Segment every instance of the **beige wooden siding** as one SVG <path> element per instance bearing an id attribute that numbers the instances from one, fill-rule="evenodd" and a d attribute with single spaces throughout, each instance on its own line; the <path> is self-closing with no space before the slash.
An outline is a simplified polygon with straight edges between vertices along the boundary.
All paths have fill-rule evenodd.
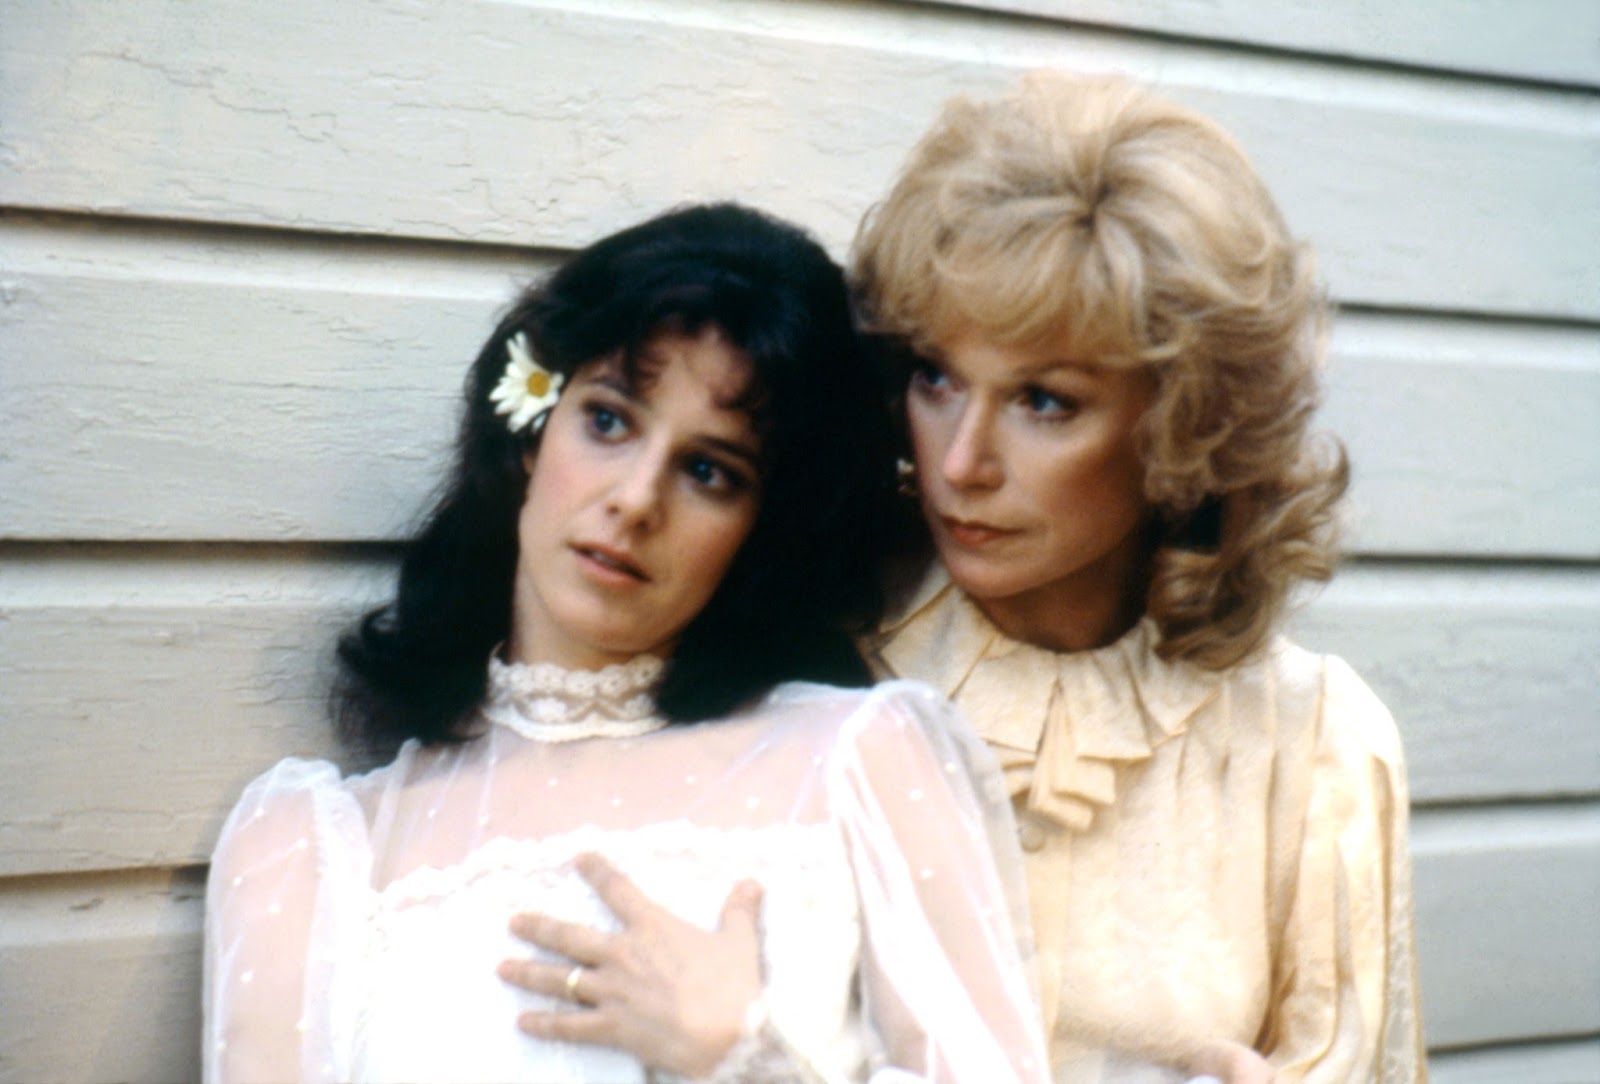
<path id="1" fill-rule="evenodd" d="M 1334 335 L 1326 419 L 1346 436 L 1356 466 L 1350 568 L 1297 619 L 1302 641 L 1346 656 L 1395 710 L 1410 756 L 1424 1012 L 1439 1082 L 1562 1084 L 1600 1080 L 1600 364 L 1600 9 L 1587 0 L 1429 0 L 1389 5 L 1291 0 L 1021 0 L 936 4 L 776 0 L 526 0 L 522 2 L 0 0 L 0 717 L 8 754 L 0 782 L 0 1081 L 188 1080 L 196 1076 L 202 870 L 221 818 L 245 781 L 282 755 L 332 751 L 322 714 L 332 633 L 385 590 L 392 550 L 425 499 L 447 441 L 463 368 L 516 284 L 561 251 L 686 198 L 739 197 L 808 223 L 842 254 L 856 221 L 948 93 L 997 86 L 1030 65 L 1128 70 L 1228 122 L 1266 171 L 1296 229 L 1314 240 L 1343 315 Z"/>

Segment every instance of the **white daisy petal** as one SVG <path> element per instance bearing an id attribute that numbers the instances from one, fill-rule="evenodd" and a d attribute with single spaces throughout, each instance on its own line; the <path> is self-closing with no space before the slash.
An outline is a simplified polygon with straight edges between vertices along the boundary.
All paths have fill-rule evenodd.
<path id="1" fill-rule="evenodd" d="M 508 340 L 507 347 L 510 360 L 513 365 L 525 370 L 524 376 L 536 366 L 527 348 L 526 336 L 521 331 Z"/>
<path id="2" fill-rule="evenodd" d="M 489 396 L 497 414 L 508 415 L 508 427 L 514 432 L 519 431 L 554 406 L 564 381 L 563 375 L 550 373 L 537 363 L 529 352 L 525 335 L 519 332 L 506 341 L 508 360 L 506 368 Z M 547 390 L 545 394 L 536 396 L 531 393 L 529 386 L 535 374 L 544 374 Z"/>

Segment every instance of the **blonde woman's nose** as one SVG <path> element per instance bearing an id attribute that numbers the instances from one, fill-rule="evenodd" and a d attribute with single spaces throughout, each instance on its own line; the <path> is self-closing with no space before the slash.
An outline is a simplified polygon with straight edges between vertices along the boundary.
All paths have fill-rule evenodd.
<path id="1" fill-rule="evenodd" d="M 991 412 L 985 409 L 981 403 L 970 403 L 957 417 L 947 445 L 944 450 L 940 467 L 946 482 L 956 488 L 995 488 L 1004 478 L 1003 466 L 995 446 L 994 419 Z"/>

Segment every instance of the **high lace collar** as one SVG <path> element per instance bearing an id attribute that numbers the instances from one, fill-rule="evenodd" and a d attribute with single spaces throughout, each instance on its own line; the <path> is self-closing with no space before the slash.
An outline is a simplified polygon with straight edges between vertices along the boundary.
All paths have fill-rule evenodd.
<path id="1" fill-rule="evenodd" d="M 1091 826 L 1096 810 L 1116 800 L 1116 765 L 1148 759 L 1159 745 L 1185 732 L 1194 716 L 1218 695 L 1220 680 L 1216 674 L 1191 665 L 1164 661 L 1153 650 L 1160 636 L 1154 623 L 1146 618 L 1113 644 L 1088 651 L 1061 653 L 1012 640 L 993 625 L 974 602 L 936 565 L 885 625 L 878 640 L 877 655 L 893 675 L 924 680 L 955 701 L 998 756 L 1014 797 L 1026 795 L 1025 806 L 1032 812 L 1080 832 Z"/>
<path id="2" fill-rule="evenodd" d="M 529 664 L 501 662 L 497 653 L 489 660 L 487 692 L 482 712 L 490 722 L 507 727 L 529 740 L 550 743 L 594 738 L 639 736 L 666 726 L 666 721 L 657 711 L 653 695 L 665 666 L 661 659 L 645 655 L 598 670 L 570 670 L 548 663 Z"/>

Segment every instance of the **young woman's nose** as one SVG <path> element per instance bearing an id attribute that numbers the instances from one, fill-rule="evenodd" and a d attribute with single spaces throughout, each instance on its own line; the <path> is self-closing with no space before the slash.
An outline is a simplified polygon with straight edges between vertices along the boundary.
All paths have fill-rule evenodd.
<path id="1" fill-rule="evenodd" d="M 649 527 L 659 522 L 663 505 L 664 488 L 668 482 L 669 465 L 664 455 L 652 449 L 641 448 L 639 453 L 618 466 L 619 472 L 609 493 L 608 507 L 630 527 Z"/>
<path id="2" fill-rule="evenodd" d="M 953 488 L 995 488 L 1004 480 L 1003 468 L 995 446 L 994 419 L 992 412 L 980 402 L 969 401 L 955 418 L 940 466 L 943 477 Z"/>

